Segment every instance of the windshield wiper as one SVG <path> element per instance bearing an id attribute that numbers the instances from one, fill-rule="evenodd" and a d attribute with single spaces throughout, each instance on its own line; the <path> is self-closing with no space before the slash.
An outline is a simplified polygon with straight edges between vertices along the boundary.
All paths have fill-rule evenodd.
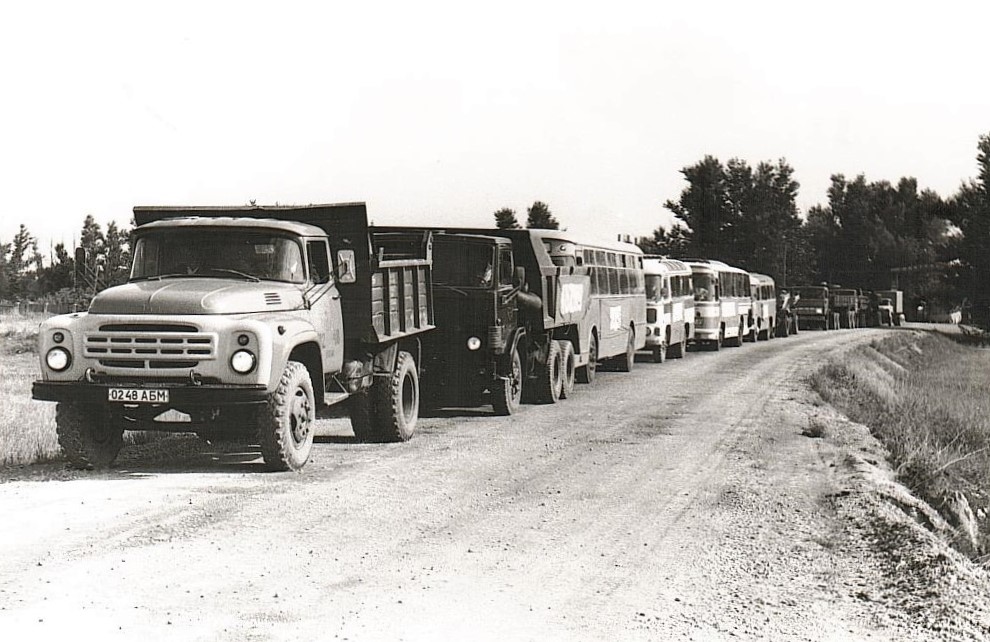
<path id="1" fill-rule="evenodd" d="M 213 272 L 226 273 L 236 275 L 253 282 L 260 282 L 261 280 L 259 277 L 233 269 L 210 267 L 203 269 Z"/>

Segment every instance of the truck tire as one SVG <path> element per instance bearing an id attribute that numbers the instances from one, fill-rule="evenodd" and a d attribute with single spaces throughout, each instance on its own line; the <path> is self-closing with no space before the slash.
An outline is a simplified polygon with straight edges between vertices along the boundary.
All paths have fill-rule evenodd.
<path id="1" fill-rule="evenodd" d="M 381 441 L 389 442 L 408 441 L 415 433 L 419 410 L 419 379 L 415 360 L 409 352 L 399 351 L 395 368 L 388 378 L 377 380 L 372 389 L 372 401 L 375 406 L 374 412 L 378 420 L 378 431 Z"/>
<path id="2" fill-rule="evenodd" d="M 576 370 L 575 362 L 576 360 L 572 343 L 568 340 L 560 340 L 559 343 L 561 355 L 561 378 L 562 382 L 561 389 L 560 398 L 564 399 L 572 397 L 575 384 Z"/>
<path id="3" fill-rule="evenodd" d="M 59 445 L 73 467 L 81 469 L 93 469 L 106 468 L 115 460 L 123 444 L 123 428 L 110 425 L 108 418 L 102 417 L 97 407 L 65 402 L 59 402 L 56 409 L 56 430 Z"/>
<path id="4" fill-rule="evenodd" d="M 506 376 L 497 378 L 491 391 L 493 408 L 496 415 L 503 416 L 508 416 L 516 413 L 521 403 L 523 379 L 522 363 L 517 349 L 513 347 L 508 358 L 508 366 Z"/>
<path id="5" fill-rule="evenodd" d="M 593 333 L 590 338 L 589 347 L 589 359 L 587 365 L 580 367 L 576 370 L 576 380 L 578 383 L 589 384 L 593 382 L 596 374 L 598 354 L 598 344 L 596 336 Z"/>
<path id="6" fill-rule="evenodd" d="M 312 383 L 308 370 L 301 362 L 288 361 L 274 392 L 269 394 L 267 406 L 258 414 L 257 435 L 266 469 L 272 471 L 300 470 L 308 461 L 312 449 L 315 425 L 315 401 Z"/>
<path id="7" fill-rule="evenodd" d="M 635 345 L 635 331 L 629 328 L 629 332 L 626 349 L 625 353 L 616 359 L 618 372 L 630 372 L 633 370 L 635 362 L 635 354 L 636 350 Z"/>
<path id="8" fill-rule="evenodd" d="M 550 404 L 555 403 L 559 400 L 563 382 L 560 346 L 555 340 L 549 340 L 546 362 L 538 368 L 537 378 L 535 382 L 537 401 Z"/>

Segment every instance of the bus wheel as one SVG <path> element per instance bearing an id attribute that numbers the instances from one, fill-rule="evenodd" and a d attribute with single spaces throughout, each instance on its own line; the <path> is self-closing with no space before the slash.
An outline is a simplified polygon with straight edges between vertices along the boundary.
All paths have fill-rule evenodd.
<path id="1" fill-rule="evenodd" d="M 521 401 L 523 377 L 521 360 L 517 350 L 513 348 L 508 360 L 509 364 L 508 371 L 505 376 L 501 376 L 496 379 L 492 391 L 492 403 L 496 415 L 507 416 L 515 413 L 518 409 Z"/>
<path id="2" fill-rule="evenodd" d="M 589 384 L 594 381 L 596 372 L 598 355 L 598 345 L 596 336 L 592 333 L 589 344 L 589 357 L 588 364 L 577 369 L 576 372 L 576 381 L 579 383 Z"/>
<path id="3" fill-rule="evenodd" d="M 633 369 L 635 361 L 635 354 L 636 350 L 635 345 L 635 334 L 634 330 L 630 329 L 625 354 L 618 358 L 618 370 L 621 372 L 631 372 Z"/>
<path id="4" fill-rule="evenodd" d="M 561 355 L 560 347 L 557 341 L 549 340 L 546 362 L 540 366 L 537 381 L 537 394 L 539 401 L 550 404 L 555 403 L 559 400 L 563 382 L 562 378 Z"/>
<path id="5" fill-rule="evenodd" d="M 667 353 L 667 345 L 666 340 L 662 343 L 652 348 L 652 354 L 654 363 L 663 363 L 666 361 Z"/>
<path id="6" fill-rule="evenodd" d="M 715 351 L 720 351 L 722 347 L 724 338 L 724 329 L 719 331 L 716 339 L 711 342 L 712 349 Z"/>
<path id="7" fill-rule="evenodd" d="M 560 340 L 562 372 L 562 383 L 560 396 L 562 399 L 571 397 L 574 391 L 576 371 L 573 344 L 568 340 Z"/>
<path id="8" fill-rule="evenodd" d="M 683 358 L 684 354 L 686 338 L 679 343 L 670 345 L 668 353 L 668 357 L 676 359 Z"/>
<path id="9" fill-rule="evenodd" d="M 744 326 L 742 322 L 739 324 L 738 334 L 727 344 L 731 347 L 742 347 L 744 338 L 743 329 L 744 331 Z"/>

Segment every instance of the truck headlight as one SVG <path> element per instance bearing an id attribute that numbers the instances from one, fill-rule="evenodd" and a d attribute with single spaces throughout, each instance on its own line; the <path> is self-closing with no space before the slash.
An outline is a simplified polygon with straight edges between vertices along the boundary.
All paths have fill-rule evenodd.
<path id="1" fill-rule="evenodd" d="M 46 363 L 49 368 L 54 371 L 59 372 L 66 370 L 71 363 L 71 355 L 66 349 L 59 347 L 50 349 L 46 356 Z"/>
<path id="2" fill-rule="evenodd" d="M 256 367 L 256 358 L 254 354 L 247 350 L 238 350 L 231 356 L 230 363 L 232 369 L 236 372 L 242 374 L 250 373 Z"/>
<path id="3" fill-rule="evenodd" d="M 480 338 L 471 336 L 467 341 L 467 346 L 468 350 L 472 351 L 476 351 L 481 348 L 482 343 Z"/>

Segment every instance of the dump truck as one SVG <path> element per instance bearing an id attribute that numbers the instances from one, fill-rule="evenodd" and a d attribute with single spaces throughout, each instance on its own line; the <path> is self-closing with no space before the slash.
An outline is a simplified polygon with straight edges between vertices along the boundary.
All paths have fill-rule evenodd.
<path id="1" fill-rule="evenodd" d="M 859 314 L 859 292 L 855 289 L 832 286 L 829 291 L 831 307 L 834 313 L 838 315 L 839 321 L 836 327 L 845 328 L 856 328 Z"/>
<path id="2" fill-rule="evenodd" d="M 799 324 L 802 329 L 806 329 L 817 326 L 823 330 L 837 329 L 839 322 L 839 315 L 832 309 L 829 288 L 823 285 L 821 286 L 802 286 L 791 288 L 792 295 L 796 295 L 796 300 L 794 308 L 799 320 Z"/>
<path id="3" fill-rule="evenodd" d="M 904 320 L 903 291 L 897 290 L 883 290 L 876 293 L 880 300 L 881 317 L 882 315 L 881 323 L 900 326 Z"/>
<path id="4" fill-rule="evenodd" d="M 87 312 L 53 317 L 42 324 L 38 340 L 42 377 L 33 384 L 33 398 L 58 402 L 56 420 L 59 443 L 72 464 L 86 468 L 107 466 L 118 456 L 124 430 L 192 431 L 209 440 L 230 439 L 258 443 L 267 470 L 300 470 L 310 458 L 317 409 L 345 402 L 356 437 L 377 442 L 408 440 L 416 429 L 419 406 L 419 364 L 423 362 L 422 340 L 434 327 L 431 283 L 432 239 L 431 234 L 378 233 L 368 226 L 366 205 L 355 203 L 296 207 L 136 207 L 132 270 L 128 283 L 97 293 Z"/>

